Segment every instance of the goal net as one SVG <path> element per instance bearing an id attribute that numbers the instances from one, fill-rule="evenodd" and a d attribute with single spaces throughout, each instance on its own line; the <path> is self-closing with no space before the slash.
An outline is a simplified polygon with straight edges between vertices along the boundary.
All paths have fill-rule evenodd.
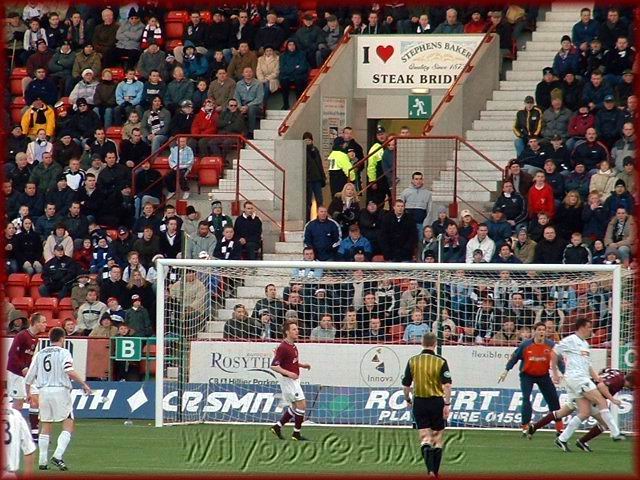
<path id="1" fill-rule="evenodd" d="M 297 320 L 301 336 L 298 346 L 301 361 L 312 364 L 311 370 L 300 373 L 307 404 L 307 422 L 328 425 L 379 426 L 412 426 L 411 412 L 404 401 L 401 380 L 408 358 L 420 352 L 421 335 L 430 331 L 438 333 L 440 353 L 448 360 L 453 380 L 452 408 L 449 423 L 452 427 L 520 428 L 521 420 L 518 364 L 503 383 L 496 381 L 517 345 L 529 336 L 536 321 L 545 322 L 548 337 L 557 341 L 571 333 L 576 319 L 586 317 L 593 321 L 592 358 L 595 369 L 610 367 L 628 371 L 633 360 L 633 311 L 634 273 L 619 266 L 510 265 L 480 264 L 417 264 L 162 260 L 158 262 L 156 425 L 210 422 L 275 423 L 283 409 L 277 374 L 269 369 L 273 355 L 282 337 L 282 326 L 289 317 Z M 630 390 L 618 394 L 623 403 L 617 412 L 622 430 L 631 431 L 633 402 Z M 534 421 L 547 413 L 547 405 L 535 386 L 532 399 Z M 558 388 L 561 403 L 567 397 L 561 384 Z"/>

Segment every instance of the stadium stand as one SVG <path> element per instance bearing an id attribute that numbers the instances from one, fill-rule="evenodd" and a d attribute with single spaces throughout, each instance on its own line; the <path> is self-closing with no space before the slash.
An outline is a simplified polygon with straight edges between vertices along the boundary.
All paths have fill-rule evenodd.
<path id="1" fill-rule="evenodd" d="M 371 190 L 348 201 L 345 185 L 351 178 L 345 174 L 335 206 L 302 228 L 287 231 L 265 204 L 280 198 L 270 187 L 281 178 L 274 156 L 274 140 L 285 117 L 292 93 L 298 100 L 345 35 L 366 34 L 380 27 L 390 33 L 499 32 L 502 58 L 500 85 L 464 137 L 506 171 L 486 172 L 486 164 L 462 155 L 467 175 L 491 183 L 491 212 L 476 211 L 477 223 L 486 223 L 493 249 L 480 252 L 487 262 L 621 263 L 632 268 L 636 244 L 634 225 L 637 99 L 631 90 L 637 69 L 631 8 L 547 11 L 543 20 L 533 7 L 514 16 L 511 8 L 459 8 L 457 23 L 448 22 L 445 8 L 414 6 L 396 11 L 383 26 L 358 24 L 347 8 L 323 9 L 311 1 L 292 9 L 294 18 L 258 7 L 247 11 L 228 8 L 201 11 L 167 10 L 142 1 L 141 9 L 124 12 L 81 5 L 58 11 L 65 22 L 51 26 L 47 6 L 38 12 L 26 6 L 7 7 L 5 49 L 10 87 L 5 100 L 10 123 L 4 184 L 8 282 L 4 292 L 16 309 L 44 311 L 50 328 L 74 317 L 71 299 L 89 277 L 98 284 L 100 299 L 131 314 L 132 295 L 154 316 L 154 258 L 252 258 L 256 252 L 264 259 L 302 259 L 304 245 L 324 251 L 326 259 L 345 260 L 473 261 L 475 250 L 461 250 L 481 240 L 466 208 L 454 219 L 429 200 L 431 193 L 418 182 L 396 187 L 408 210 L 396 210 L 409 239 L 399 246 L 391 212 L 386 212 L 382 174 L 372 182 L 380 187 L 382 198 L 370 206 Z M 371 251 L 324 245 L 316 232 L 331 228 L 339 240 L 361 241 L 350 227 L 358 223 Z M 348 156 L 350 151 L 370 149 L 363 138 L 338 137 L 332 149 Z M 203 328 L 202 337 L 220 338 L 230 310 Z M 388 327 L 387 340 L 401 342 L 407 315 L 394 312 L 401 324 Z M 248 289 L 234 301 L 250 306 L 261 298 L 263 285 Z M 281 230 L 280 241 L 266 247 L 263 236 L 275 223 Z M 307 169 L 307 182 L 325 183 L 328 171 Z M 30 30 L 26 21 L 37 15 L 46 34 Z M 306 159 L 309 166 L 319 153 L 311 136 Z M 252 191 L 248 203 L 238 201 L 237 185 Z M 270 47 L 276 54 L 275 64 L 257 60 Z M 195 251 L 187 246 L 217 243 L 225 248 Z M 225 239 L 223 227 L 235 225 L 235 237 Z M 394 147 L 383 139 L 383 162 Z M 544 297 L 532 300 L 531 308 L 543 310 Z M 247 240 L 237 252 L 228 241 Z M 46 261 L 42 257 L 45 240 L 52 250 Z M 139 48 L 146 47 L 136 63 L 131 54 Z M 409 287 L 405 285 L 392 288 L 398 297 Z M 470 310 L 483 300 L 467 298 Z M 599 170 L 601 160 L 609 160 L 610 169 Z M 117 29 L 108 24 L 110 15 L 116 16 Z M 280 292 L 291 287 L 287 282 L 276 285 Z M 41 159 L 52 151 L 54 164 Z M 465 193 L 471 198 L 478 193 L 471 188 Z M 201 197 L 201 186 L 212 190 Z M 512 186 L 503 188 L 503 175 Z M 566 304 L 567 314 L 577 308 Z M 151 154 L 137 155 L 145 147 Z"/>

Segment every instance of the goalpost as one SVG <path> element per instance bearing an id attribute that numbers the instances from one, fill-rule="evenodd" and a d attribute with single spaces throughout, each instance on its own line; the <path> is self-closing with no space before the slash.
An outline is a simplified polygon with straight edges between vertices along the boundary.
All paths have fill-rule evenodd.
<path id="1" fill-rule="evenodd" d="M 280 390 L 275 373 L 269 368 L 273 353 L 282 338 L 280 328 L 287 318 L 297 319 L 302 335 L 298 345 L 301 360 L 312 365 L 312 370 L 300 372 L 307 403 L 307 422 L 320 425 L 411 427 L 411 414 L 405 403 L 400 382 L 408 358 L 422 350 L 417 341 L 425 331 L 434 331 L 438 334 L 440 353 L 448 360 L 453 378 L 452 412 L 448 423 L 455 428 L 520 428 L 520 394 L 517 365 L 502 384 L 496 383 L 512 352 L 537 320 L 547 321 L 548 335 L 557 339 L 572 333 L 574 320 L 585 316 L 593 320 L 592 358 L 595 369 L 607 367 L 629 370 L 634 357 L 634 272 L 615 265 L 420 264 L 264 261 L 176 260 L 157 260 L 157 286 L 155 410 L 155 426 L 194 423 L 274 423 L 282 411 Z M 620 395 L 622 408 L 613 410 L 623 431 L 632 431 L 633 396 L 625 389 Z M 532 399 L 534 421 L 548 410 L 536 387 Z M 564 400 L 564 388 L 559 386 L 560 401 Z"/>

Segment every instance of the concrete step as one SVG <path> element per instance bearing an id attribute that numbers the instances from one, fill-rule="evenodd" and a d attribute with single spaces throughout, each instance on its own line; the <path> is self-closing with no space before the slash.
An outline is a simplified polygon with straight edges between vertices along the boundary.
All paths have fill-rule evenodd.
<path id="1" fill-rule="evenodd" d="M 277 177 L 275 172 L 272 167 L 271 169 L 252 169 L 250 170 L 251 176 L 249 172 L 241 170 L 240 175 L 241 182 L 243 181 L 241 180 L 256 181 L 251 175 L 254 176 L 265 183 L 270 186 L 274 183 Z M 235 180 L 237 172 L 237 169 L 224 169 L 224 180 Z M 243 163 L 241 165 L 245 168 L 250 169 L 251 168 Z M 256 186 L 260 186 L 257 183 Z"/>
<path id="2" fill-rule="evenodd" d="M 275 248 L 275 254 L 297 254 L 299 255 L 302 250 L 303 246 L 303 241 L 292 241 L 288 240 L 285 242 L 277 242 Z"/>
<path id="3" fill-rule="evenodd" d="M 509 121 L 513 122 L 515 118 L 515 112 L 506 112 L 504 113 L 499 115 L 491 116 L 481 116 L 480 120 L 495 121 Z"/>
<path id="4" fill-rule="evenodd" d="M 246 149 L 240 150 L 240 159 L 244 161 L 245 160 L 259 160 L 265 163 L 269 163 L 262 154 L 263 154 L 273 160 L 274 154 L 274 150 L 273 145 L 271 149 L 261 149 L 259 151 L 252 149 Z"/>
<path id="5" fill-rule="evenodd" d="M 488 100 L 486 106 L 486 110 L 512 110 L 516 112 L 522 108 L 523 100 L 498 101 L 492 100 Z"/>
<path id="6" fill-rule="evenodd" d="M 473 123 L 473 129 L 476 130 L 492 131 L 499 130 L 499 131 L 506 130 L 510 130 L 513 125 L 513 121 L 503 120 L 475 120 Z"/>
<path id="7" fill-rule="evenodd" d="M 241 166 L 244 168 L 253 172 L 258 170 L 267 171 L 275 171 L 274 165 L 268 162 L 264 158 L 257 159 L 241 159 Z M 232 168 L 230 169 L 236 170 L 237 166 L 237 161 L 234 160 L 232 163 Z"/>
<path id="8" fill-rule="evenodd" d="M 490 152 L 494 151 L 505 150 L 510 151 L 514 149 L 513 141 L 512 140 L 496 141 L 477 141 L 469 142 L 473 147 L 481 152 Z M 460 151 L 473 151 L 465 146 L 463 143 L 460 147 Z"/>
<path id="9" fill-rule="evenodd" d="M 250 190 L 241 188 L 241 192 L 247 199 L 255 202 L 258 201 L 267 201 L 274 202 L 274 195 L 264 190 Z M 231 185 L 221 185 L 218 190 L 214 194 L 216 199 L 223 201 L 235 201 L 235 186 Z"/>
<path id="10" fill-rule="evenodd" d="M 500 81 L 500 90 L 518 90 L 522 91 L 524 90 L 535 91 L 535 89 L 540 80 L 514 80 L 512 81 Z"/>
<path id="11" fill-rule="evenodd" d="M 547 60 L 552 62 L 556 52 L 552 53 L 544 51 L 527 50 L 523 50 L 518 52 L 517 56 L 517 60 L 528 60 L 526 61 L 533 60 Z"/>
<path id="12" fill-rule="evenodd" d="M 572 33 L 570 28 L 563 33 L 552 31 L 537 31 L 533 32 L 532 37 L 532 42 L 556 42 L 558 49 L 560 48 L 560 41 L 563 35 Z"/>
<path id="13" fill-rule="evenodd" d="M 515 149 L 512 151 L 507 150 L 503 150 L 483 151 L 482 153 L 491 160 L 496 163 L 507 162 L 515 156 Z M 467 162 L 472 161 L 484 161 L 478 154 L 472 151 L 462 151 L 462 150 L 458 152 L 458 162 L 464 162 L 463 167 L 468 168 Z"/>
<path id="14" fill-rule="evenodd" d="M 289 284 L 291 277 L 289 276 L 290 272 L 289 270 L 277 269 L 278 275 L 274 275 L 273 271 L 269 272 L 268 276 L 265 271 L 258 275 L 250 276 L 245 278 L 244 285 L 246 287 L 258 287 L 263 289 L 267 283 L 272 283 L 277 286 L 279 291 L 284 286 L 290 285 Z M 286 276 L 281 276 L 280 273 L 286 274 Z"/>
<path id="15" fill-rule="evenodd" d="M 552 66 L 553 61 L 546 59 L 535 59 L 533 60 L 525 59 L 523 60 L 516 60 L 513 64 L 513 71 L 534 71 L 539 72 L 540 79 L 542 79 L 542 69 L 547 67 Z"/>
<path id="16" fill-rule="evenodd" d="M 528 95 L 531 95 L 531 90 L 527 89 L 522 90 L 514 90 L 494 91 L 492 99 L 497 101 L 504 100 L 520 100 L 524 102 L 524 98 Z"/>
<path id="17" fill-rule="evenodd" d="M 465 171 L 471 172 L 488 171 L 499 173 L 496 168 L 481 157 L 476 157 L 473 159 L 464 160 L 462 165 L 459 160 L 458 166 Z M 508 163 L 509 159 L 491 157 L 488 154 L 487 157 L 494 163 L 502 167 Z M 453 171 L 455 160 L 445 162 L 446 170 L 444 171 Z"/>
<path id="18" fill-rule="evenodd" d="M 486 110 L 481 112 L 480 119 L 507 119 L 505 118 L 515 119 L 516 111 L 512 110 Z"/>
<path id="19" fill-rule="evenodd" d="M 215 340 L 219 340 L 223 339 L 223 334 L 221 333 L 215 333 L 199 332 L 197 336 L 198 339 L 204 341 Z"/>
<path id="20" fill-rule="evenodd" d="M 287 231 L 289 230 L 285 231 L 285 236 L 287 241 L 296 242 L 302 242 L 304 238 L 304 230 L 296 231 Z"/>
<path id="21" fill-rule="evenodd" d="M 593 3 L 582 3 L 566 2 L 568 3 L 560 2 L 554 2 L 551 7 L 551 11 L 556 12 L 578 12 L 579 14 L 580 9 L 584 7 L 593 9 Z"/>
<path id="22" fill-rule="evenodd" d="M 465 173 L 475 179 L 479 181 L 488 182 L 496 182 L 502 180 L 501 172 L 497 170 L 487 170 L 475 171 L 477 170 L 470 171 L 465 166 Z M 454 180 L 455 176 L 453 171 L 444 171 L 440 173 L 439 180 L 444 181 L 451 182 Z M 469 178 L 463 173 L 458 172 L 458 180 L 464 180 Z"/>
<path id="23" fill-rule="evenodd" d="M 250 141 L 253 146 L 260 150 L 264 150 L 265 152 L 274 150 L 274 139 L 269 140 L 261 139 L 256 139 Z M 253 148 L 251 147 L 247 147 L 247 150 L 253 150 Z"/>
<path id="24" fill-rule="evenodd" d="M 286 117 L 289 112 L 288 110 L 267 110 L 266 113 L 266 119 L 271 120 L 275 120 L 279 119 L 282 120 Z"/>
<path id="25" fill-rule="evenodd" d="M 553 10 L 546 13 L 545 17 L 545 21 L 554 22 L 573 22 L 573 24 L 577 23 L 580 19 L 579 14 L 580 7 L 575 10 L 561 11 Z M 567 32 L 570 33 L 570 30 Z"/>
<path id="26" fill-rule="evenodd" d="M 571 22 L 560 22 L 544 21 L 537 24 L 536 31 L 539 32 L 558 32 L 562 35 L 571 32 L 573 25 L 579 21 L 579 13 L 578 18 L 571 25 Z"/>
<path id="27" fill-rule="evenodd" d="M 277 131 L 283 121 L 280 119 L 274 119 L 268 118 L 260 121 L 260 130 L 266 129 L 267 130 L 272 130 Z"/>
<path id="28" fill-rule="evenodd" d="M 465 133 L 468 140 L 472 142 L 479 140 L 489 141 L 496 140 L 512 141 L 514 136 L 512 130 L 502 131 L 476 131 L 472 130 Z"/>
<path id="29" fill-rule="evenodd" d="M 551 41 L 545 41 L 527 42 L 526 47 L 526 51 L 544 51 L 548 52 L 553 59 L 553 55 L 559 50 L 560 46 L 559 38 Z"/>
<path id="30" fill-rule="evenodd" d="M 211 320 L 206 323 L 205 333 L 204 331 L 203 333 L 211 335 L 212 334 L 218 334 L 222 335 L 224 327 L 225 321 Z"/>
<path id="31" fill-rule="evenodd" d="M 478 202 L 488 202 L 492 200 L 492 194 L 484 189 L 483 191 L 475 191 L 471 192 L 463 191 L 458 192 L 458 197 L 463 200 L 469 202 L 473 203 Z M 448 191 L 442 192 L 433 191 L 433 201 L 437 203 L 443 204 L 447 204 L 452 201 L 453 195 L 451 190 L 449 187 Z"/>
<path id="32" fill-rule="evenodd" d="M 265 296 L 264 292 L 264 288 L 257 286 L 242 286 L 237 288 L 237 296 L 241 298 L 252 298 L 259 299 Z"/>
<path id="33" fill-rule="evenodd" d="M 541 71 L 526 70 L 516 71 L 512 70 L 507 72 L 506 75 L 506 80 L 522 80 L 534 82 L 538 83 L 541 79 L 542 75 Z"/>
<path id="34" fill-rule="evenodd" d="M 235 297 L 237 298 L 225 298 L 224 309 L 221 310 L 233 310 L 235 305 L 241 303 L 246 307 L 250 314 L 258 300 L 258 298 L 241 298 Z"/>
<path id="35" fill-rule="evenodd" d="M 275 254 L 265 253 L 263 256 L 263 260 L 298 261 L 302 261 L 302 245 L 297 253 L 285 254 Z"/>
<path id="36" fill-rule="evenodd" d="M 274 140 L 278 138 L 278 135 L 277 130 L 268 130 L 260 129 L 254 131 L 254 138 L 260 140 Z"/>

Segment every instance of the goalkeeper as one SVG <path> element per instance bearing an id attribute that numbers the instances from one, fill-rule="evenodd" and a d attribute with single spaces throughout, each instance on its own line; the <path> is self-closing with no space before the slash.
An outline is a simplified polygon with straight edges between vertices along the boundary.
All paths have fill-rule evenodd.
<path id="1" fill-rule="evenodd" d="M 530 438 L 528 431 L 532 416 L 531 394 L 534 384 L 538 386 L 550 411 L 557 411 L 560 407 L 558 394 L 549 373 L 551 361 L 551 353 L 555 344 L 552 340 L 546 338 L 546 325 L 542 322 L 537 322 L 534 326 L 533 338 L 526 340 L 519 345 L 507 363 L 505 371 L 499 376 L 498 383 L 504 381 L 510 369 L 520 360 L 520 380 L 522 396 L 521 418 L 522 436 Z M 561 432 L 564 427 L 560 418 L 555 423 L 556 432 Z M 564 373 L 564 363 L 559 367 Z"/>

